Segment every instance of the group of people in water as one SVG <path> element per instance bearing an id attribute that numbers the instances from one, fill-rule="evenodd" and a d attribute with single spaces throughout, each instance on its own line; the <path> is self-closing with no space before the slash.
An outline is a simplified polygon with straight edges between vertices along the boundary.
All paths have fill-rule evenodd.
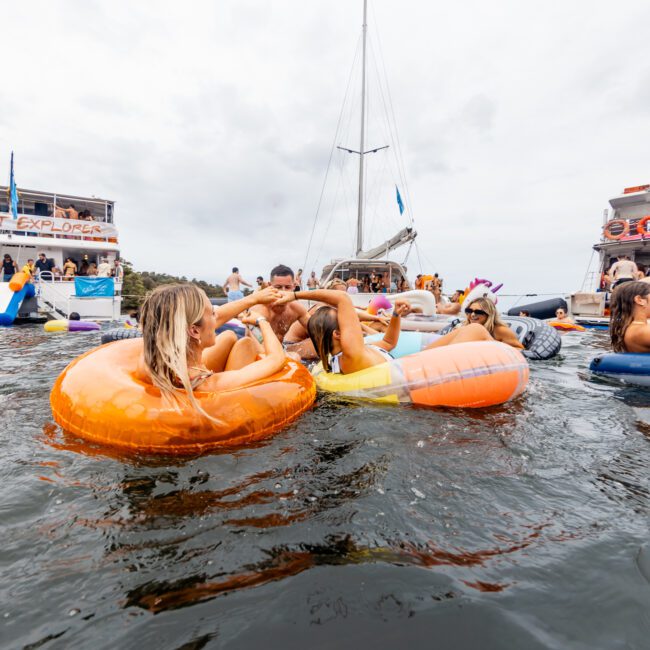
<path id="1" fill-rule="evenodd" d="M 401 329 L 401 319 L 413 311 L 409 302 L 397 300 L 390 316 L 374 315 L 355 307 L 343 281 L 333 282 L 325 289 L 296 289 L 296 278 L 291 268 L 280 264 L 271 271 L 268 286 L 218 307 L 212 305 L 204 292 L 193 284 L 160 286 L 147 296 L 141 310 L 140 321 L 144 342 L 144 353 L 140 372 L 165 394 L 172 395 L 183 389 L 195 407 L 200 408 L 193 395 L 195 389 L 214 391 L 236 388 L 269 377 L 281 369 L 289 356 L 302 359 L 319 359 L 325 371 L 344 374 L 353 373 L 385 362 L 398 341 Z M 492 300 L 482 297 L 465 306 L 465 321 L 462 326 L 441 337 L 431 344 L 431 348 L 471 341 L 499 341 L 518 349 L 524 348 L 513 332 L 501 319 Z M 236 316 L 250 328 L 251 335 L 238 339 L 233 330 L 215 334 L 216 330 Z M 383 330 L 383 338 L 370 344 L 363 338 L 366 333 L 376 333 Z M 305 304 L 305 300 L 313 303 L 309 309 Z"/>
<path id="2" fill-rule="evenodd" d="M 288 266 L 278 265 L 271 272 L 267 287 L 215 308 L 204 292 L 193 284 L 160 286 L 147 296 L 141 310 L 140 321 L 144 342 L 141 376 L 156 385 L 164 394 L 172 396 L 183 390 L 196 408 L 200 408 L 194 397 L 194 390 L 218 391 L 237 388 L 269 377 L 280 370 L 287 361 L 287 355 L 304 359 L 318 359 L 326 372 L 346 374 L 354 373 L 387 361 L 399 338 L 402 318 L 413 310 L 407 301 L 396 300 L 390 316 L 373 315 L 354 306 L 344 281 L 324 289 L 296 289 L 294 272 Z M 650 352 L 650 283 L 631 281 L 621 285 L 612 292 L 610 331 L 613 350 L 617 352 Z M 466 317 L 461 325 L 428 346 L 433 348 L 473 341 L 498 341 L 517 349 L 524 348 L 508 325 L 502 321 L 493 301 L 487 297 L 481 297 L 462 307 Z M 216 330 L 236 316 L 249 327 L 251 335 L 240 338 L 231 330 L 216 334 Z M 376 327 L 385 333 L 381 340 L 369 344 L 363 336 L 369 332 L 377 333 Z M 306 300 L 313 304 L 309 309 L 305 304 Z"/>

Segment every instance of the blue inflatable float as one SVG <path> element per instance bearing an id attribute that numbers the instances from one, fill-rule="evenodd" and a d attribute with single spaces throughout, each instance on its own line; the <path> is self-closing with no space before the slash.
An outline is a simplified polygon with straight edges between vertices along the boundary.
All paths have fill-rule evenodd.
<path id="1" fill-rule="evenodd" d="M 646 353 L 609 353 L 595 357 L 590 364 L 590 371 L 596 376 L 608 379 L 625 384 L 650 387 L 650 354 Z"/>

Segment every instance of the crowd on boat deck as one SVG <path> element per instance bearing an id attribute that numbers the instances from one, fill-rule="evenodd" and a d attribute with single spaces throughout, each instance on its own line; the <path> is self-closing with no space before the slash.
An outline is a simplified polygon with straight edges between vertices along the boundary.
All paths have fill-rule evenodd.
<path id="1" fill-rule="evenodd" d="M 20 269 L 9 253 L 5 254 L 2 263 L 2 278 L 4 282 L 9 282 L 14 273 L 21 271 L 29 276 L 30 281 L 36 278 L 51 279 L 66 279 L 71 280 L 76 276 L 97 277 L 113 277 L 118 281 L 123 280 L 124 272 L 122 264 L 117 258 L 112 265 L 108 262 L 108 258 L 102 257 L 99 264 L 89 260 L 89 255 L 83 255 L 80 262 L 72 257 L 66 257 L 62 267 L 58 267 L 52 258 L 48 258 L 44 253 L 40 253 L 36 262 L 31 257 Z"/>

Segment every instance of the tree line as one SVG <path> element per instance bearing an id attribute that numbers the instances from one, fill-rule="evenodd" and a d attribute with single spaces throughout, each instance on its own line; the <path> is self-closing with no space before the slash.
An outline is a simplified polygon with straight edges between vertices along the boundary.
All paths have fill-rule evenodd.
<path id="1" fill-rule="evenodd" d="M 122 290 L 122 306 L 123 310 L 137 309 L 141 304 L 146 294 L 157 287 L 166 284 L 184 283 L 191 282 L 205 291 L 208 297 L 213 298 L 226 297 L 222 286 L 194 278 L 190 280 L 184 276 L 179 277 L 163 273 L 158 273 L 146 271 L 139 272 L 134 269 L 132 264 L 124 260 L 121 260 L 124 271 L 124 276 Z"/>

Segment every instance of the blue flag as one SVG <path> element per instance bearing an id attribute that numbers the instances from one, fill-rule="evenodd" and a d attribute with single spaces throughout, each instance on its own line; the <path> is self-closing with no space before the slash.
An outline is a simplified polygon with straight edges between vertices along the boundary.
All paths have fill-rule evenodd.
<path id="1" fill-rule="evenodd" d="M 14 155 L 12 151 L 11 156 L 10 175 L 9 196 L 10 210 L 14 219 L 17 219 L 18 213 L 18 194 L 14 174 Z"/>
<path id="2" fill-rule="evenodd" d="M 397 203 L 399 207 L 400 215 L 402 215 L 404 211 L 404 205 L 398 188 L 396 185 L 396 197 Z"/>

